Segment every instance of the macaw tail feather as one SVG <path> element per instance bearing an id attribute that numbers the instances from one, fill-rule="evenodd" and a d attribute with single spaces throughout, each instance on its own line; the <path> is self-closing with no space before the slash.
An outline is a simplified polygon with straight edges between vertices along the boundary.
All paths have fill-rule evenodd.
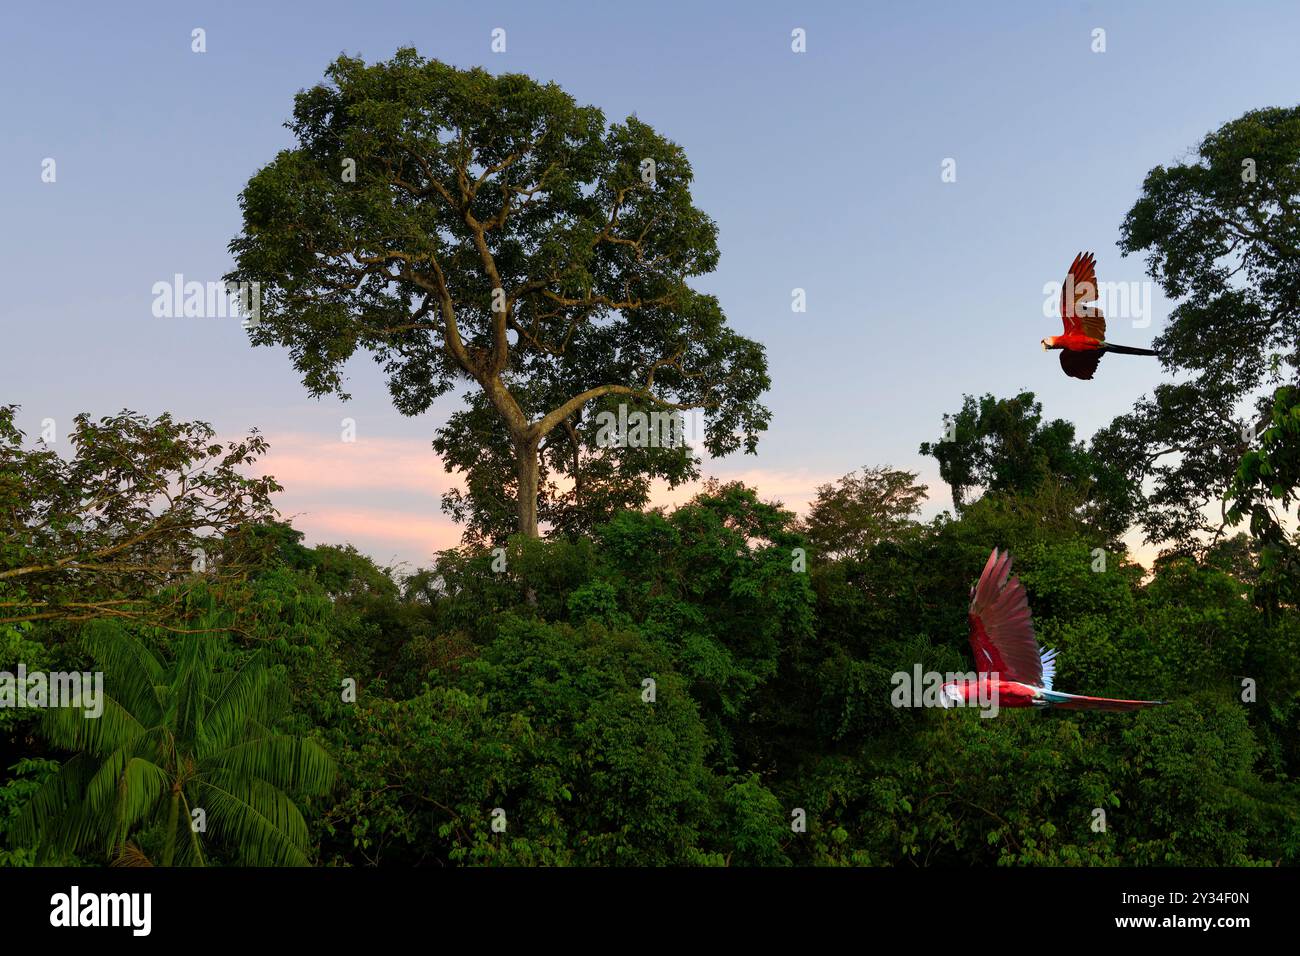
<path id="1" fill-rule="evenodd" d="M 1085 710 L 1121 712 L 1162 705 L 1167 702 L 1161 701 L 1129 700 L 1101 698 L 1069 694 L 1045 689 L 1042 694 L 1052 707 L 1070 710 Z"/>
<path id="2" fill-rule="evenodd" d="M 1106 343 L 1103 347 L 1104 351 L 1134 355 L 1157 356 L 1159 353 L 1153 350 L 1117 345 Z"/>

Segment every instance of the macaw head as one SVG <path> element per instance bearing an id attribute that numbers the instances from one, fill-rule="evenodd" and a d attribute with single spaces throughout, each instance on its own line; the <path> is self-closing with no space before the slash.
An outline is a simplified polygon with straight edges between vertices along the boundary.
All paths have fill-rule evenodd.
<path id="1" fill-rule="evenodd" d="M 963 706 L 965 702 L 965 684 L 960 682 L 949 682 L 942 685 L 939 692 L 939 701 L 941 706 L 946 709 L 956 706 Z"/>
<path id="2" fill-rule="evenodd" d="M 1057 343 L 1057 336 L 1049 336 L 1041 340 L 1041 344 L 1044 351 L 1059 348 L 1061 347 Z"/>

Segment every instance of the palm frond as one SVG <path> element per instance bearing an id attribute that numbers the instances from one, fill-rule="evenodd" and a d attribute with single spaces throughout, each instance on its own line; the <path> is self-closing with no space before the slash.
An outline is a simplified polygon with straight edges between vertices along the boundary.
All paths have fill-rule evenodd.
<path id="1" fill-rule="evenodd" d="M 116 854 L 111 862 L 111 866 L 129 868 L 154 867 L 154 865 L 145 853 L 134 842 L 126 842 L 119 846 Z"/>
<path id="2" fill-rule="evenodd" d="M 214 639 L 202 634 L 191 634 L 182 638 L 171 683 L 176 716 L 175 732 L 177 737 L 184 740 L 198 739 L 207 705 L 208 688 L 212 677 Z"/>
<path id="3" fill-rule="evenodd" d="M 241 776 L 261 780 L 278 788 L 316 795 L 328 793 L 334 782 L 337 766 L 333 758 L 316 741 L 287 735 L 272 735 L 239 743 L 207 758 L 203 763 L 203 769 L 218 769 Z"/>
<path id="4" fill-rule="evenodd" d="M 207 709 L 203 719 L 204 752 L 213 752 L 224 748 L 242 737 L 249 722 L 260 719 L 272 694 L 274 676 L 267 664 L 264 653 L 259 651 L 247 659 L 243 664 L 225 683 Z"/>
<path id="5" fill-rule="evenodd" d="M 18 813 L 7 832 L 17 845 L 39 847 L 44 857 L 61 852 L 74 852 L 94 830 L 93 821 L 88 820 L 81 805 L 81 794 L 97 769 L 98 761 L 87 755 L 78 754 L 65 762 L 56 773 L 44 781 Z"/>
<path id="6" fill-rule="evenodd" d="M 280 790 L 261 781 L 240 779 L 230 774 L 211 774 L 192 781 L 193 803 L 206 809 L 208 830 L 236 849 L 241 862 L 247 865 L 310 866 L 307 851 L 309 836 L 305 821 L 292 800 Z"/>
<path id="7" fill-rule="evenodd" d="M 120 702 L 106 692 L 102 699 L 102 714 L 98 717 L 87 717 L 81 709 L 67 708 L 50 708 L 44 711 L 41 722 L 42 732 L 51 743 L 63 749 L 83 752 L 100 756 L 130 745 L 132 741 L 145 731 L 145 727 L 137 717 Z"/>
<path id="8" fill-rule="evenodd" d="M 103 628 L 87 636 L 86 648 L 109 672 L 104 677 L 114 693 L 104 695 L 103 715 L 88 720 L 80 710 L 48 710 L 40 726 L 52 744 L 79 752 L 41 786 L 22 809 L 9 831 L 16 842 L 37 847 L 42 860 L 94 846 L 116 865 L 146 862 L 137 835 L 162 825 L 167 842 L 166 863 L 204 865 L 204 843 L 192 829 L 192 810 L 203 807 L 212 839 L 230 846 L 244 864 L 307 865 L 310 836 L 302 814 L 289 794 L 324 794 L 334 785 L 336 762 L 317 742 L 268 731 L 287 693 L 278 670 L 270 667 L 262 650 L 244 659 L 232 673 L 218 667 L 237 658 L 231 646 L 207 635 L 193 635 L 182 639 L 170 666 L 120 629 Z M 184 805 L 185 820 L 172 820 L 173 809 Z"/>
<path id="9" fill-rule="evenodd" d="M 87 813 L 96 818 L 112 817 L 113 826 L 105 838 L 109 852 L 123 843 L 135 826 L 145 820 L 171 788 L 172 779 L 164 769 L 153 763 L 124 751 L 118 751 L 105 758 L 98 771 L 85 788 L 84 803 Z"/>
<path id="10" fill-rule="evenodd" d="M 130 712 L 143 722 L 150 723 L 155 722 L 162 716 L 158 690 L 164 682 L 165 668 L 161 660 L 137 638 L 125 632 L 114 622 L 100 621 L 87 626 L 81 636 L 81 643 L 105 675 L 106 688 Z"/>

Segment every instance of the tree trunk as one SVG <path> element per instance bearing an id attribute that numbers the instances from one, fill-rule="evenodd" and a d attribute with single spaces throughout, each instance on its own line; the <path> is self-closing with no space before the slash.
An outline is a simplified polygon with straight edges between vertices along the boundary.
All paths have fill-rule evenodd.
<path id="1" fill-rule="evenodd" d="M 168 820 L 163 851 L 162 865 L 169 868 L 173 864 L 176 841 L 176 833 L 179 815 L 180 787 L 178 781 L 172 785 L 171 797 Z"/>
<path id="2" fill-rule="evenodd" d="M 538 480 L 538 441 L 534 439 L 516 443 L 516 464 L 518 495 L 518 532 L 533 538 L 539 538 L 537 514 Z"/>

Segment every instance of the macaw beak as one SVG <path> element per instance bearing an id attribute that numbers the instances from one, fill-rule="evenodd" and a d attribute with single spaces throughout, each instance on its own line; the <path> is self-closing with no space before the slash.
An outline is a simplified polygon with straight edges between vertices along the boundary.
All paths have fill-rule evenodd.
<path id="1" fill-rule="evenodd" d="M 1044 351 L 1048 351 L 1048 345 L 1045 339 L 1040 341 L 1041 346 Z"/>

